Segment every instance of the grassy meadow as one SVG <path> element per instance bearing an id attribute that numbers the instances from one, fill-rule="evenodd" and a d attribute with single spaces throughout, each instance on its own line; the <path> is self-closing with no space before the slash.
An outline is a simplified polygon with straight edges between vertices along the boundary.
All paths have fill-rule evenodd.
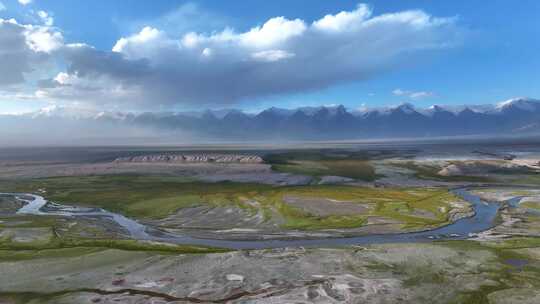
<path id="1" fill-rule="evenodd" d="M 231 206 L 241 208 L 253 213 L 260 211 L 268 218 L 277 213 L 284 221 L 283 228 L 294 229 L 354 228 L 364 225 L 369 217 L 380 217 L 401 222 L 404 228 L 426 228 L 439 226 L 449 223 L 448 212 L 451 208 L 450 203 L 459 199 L 445 189 L 421 188 L 380 188 L 334 185 L 287 186 L 280 187 L 257 184 L 228 182 L 212 183 L 195 182 L 181 178 L 134 175 L 107 175 L 101 176 L 59 177 L 13 181 L 6 183 L 0 183 L 0 191 L 9 191 L 38 193 L 55 202 L 72 205 L 100 207 L 138 219 L 161 219 L 183 208 L 203 205 L 218 206 Z M 285 195 L 304 198 L 324 198 L 329 200 L 330 208 L 339 208 L 340 201 L 362 204 L 368 207 L 366 212 L 358 214 L 318 216 L 292 206 L 284 201 Z"/>

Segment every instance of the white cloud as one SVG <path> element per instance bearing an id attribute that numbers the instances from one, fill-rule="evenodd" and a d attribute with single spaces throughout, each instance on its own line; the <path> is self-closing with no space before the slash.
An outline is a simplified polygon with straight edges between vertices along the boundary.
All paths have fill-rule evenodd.
<path id="1" fill-rule="evenodd" d="M 45 27 L 40 27 L 30 26 L 25 33 L 27 46 L 36 52 L 41 52 L 50 53 L 55 50 L 59 49 L 63 44 L 63 37 L 61 33 L 53 31 L 49 28 Z"/>
<path id="2" fill-rule="evenodd" d="M 25 25 L 17 23 L 14 19 L 5 20 L 0 18 L 0 63 L 0 89 L 5 87 L 22 86 L 25 84 L 26 76 L 32 73 L 38 73 L 40 68 L 50 61 L 52 52 L 60 48 L 63 43 L 63 39 L 62 34 L 47 26 L 31 25 Z"/>
<path id="3" fill-rule="evenodd" d="M 413 99 L 421 99 L 431 97 L 435 96 L 434 95 L 434 93 L 430 92 L 420 91 L 422 92 L 415 92 L 410 95 L 410 98 Z"/>
<path id="4" fill-rule="evenodd" d="M 271 19 L 270 19 L 261 27 L 254 27 L 249 31 L 238 36 L 243 45 L 248 47 L 261 48 L 274 47 L 294 37 L 302 35 L 306 30 L 306 24 L 301 19 L 289 20 L 283 17 L 276 17 Z"/>
<path id="5" fill-rule="evenodd" d="M 396 96 L 405 96 L 411 99 L 415 100 L 427 98 L 432 97 L 435 95 L 433 92 L 421 91 L 411 91 L 399 89 L 392 90 L 392 94 Z"/>
<path id="6" fill-rule="evenodd" d="M 1 2 L 0 3 L 0 11 L 2 11 L 6 10 L 6 6 Z"/>
<path id="7" fill-rule="evenodd" d="M 120 106 L 151 109 L 155 107 L 185 104 L 206 106 L 232 104 L 247 100 L 256 100 L 265 96 L 319 90 L 333 85 L 375 77 L 395 67 L 405 58 L 424 50 L 436 50 L 454 45 L 459 42 L 460 32 L 455 19 L 434 17 L 422 11 L 407 11 L 390 14 L 375 15 L 367 5 L 358 5 L 355 9 L 325 16 L 311 23 L 298 19 L 275 17 L 242 33 L 230 28 L 215 32 L 171 32 L 155 26 L 144 26 L 140 31 L 119 39 L 111 50 L 99 50 L 83 43 L 64 45 L 62 34 L 45 21 L 43 25 L 13 25 L 18 31 L 22 46 L 15 51 L 34 56 L 38 54 L 43 57 L 58 56 L 68 67 L 46 81 L 40 81 L 40 96 L 55 100 L 74 101 L 101 106 Z M 35 68 L 33 61 L 25 59 L 26 65 L 6 67 L 0 65 L 0 86 L 4 74 L 20 76 L 18 81 Z M 409 92 L 409 98 L 427 97 L 428 92 Z M 12 43 L 2 41 L 2 28 L 0 28 L 0 51 Z M 51 17 L 45 11 L 41 19 Z"/>
<path id="8" fill-rule="evenodd" d="M 32 3 L 34 1 L 32 0 L 18 0 L 18 2 L 22 5 L 27 5 Z"/>
<path id="9" fill-rule="evenodd" d="M 145 27 L 138 33 L 119 39 L 113 49 L 115 55 L 86 48 L 71 51 L 67 59 L 71 63 L 69 72 L 83 78 L 100 80 L 93 84 L 108 81 L 105 92 L 115 85 L 118 98 L 123 94 L 130 94 L 129 101 L 150 106 L 157 101 L 162 104 L 190 103 L 203 105 L 216 104 L 231 104 L 246 99 L 255 99 L 263 96 L 321 89 L 335 84 L 373 77 L 391 68 L 404 56 L 418 51 L 443 48 L 457 42 L 459 32 L 454 19 L 433 17 L 422 11 L 407 11 L 375 16 L 366 5 L 359 5 L 355 10 L 325 16 L 308 25 L 304 20 L 276 17 L 243 33 L 229 28 L 211 34 L 191 32 L 178 37 L 152 27 Z M 415 99 L 426 97 L 430 92 L 410 92 L 409 97 Z M 74 87 L 68 89 L 73 93 Z"/>
<path id="10" fill-rule="evenodd" d="M 408 92 L 401 89 L 396 89 L 392 91 L 392 94 L 396 96 L 402 96 L 408 94 Z"/>
<path id="11" fill-rule="evenodd" d="M 59 73 L 52 79 L 60 85 L 69 85 L 73 83 L 73 79 L 77 77 L 64 72 L 61 72 Z"/>
<path id="12" fill-rule="evenodd" d="M 324 31 L 333 32 L 349 31 L 358 29 L 363 23 L 367 19 L 372 15 L 371 9 L 365 4 L 359 4 L 356 10 L 348 12 L 349 11 L 343 11 L 337 14 L 333 15 L 329 14 L 318 20 L 313 22 L 313 26 L 317 29 Z"/>
<path id="13" fill-rule="evenodd" d="M 36 13 L 38 17 L 39 17 L 43 24 L 50 27 L 51 26 L 53 26 L 54 22 L 54 20 L 52 16 L 48 13 L 44 11 L 41 10 Z"/>
<path id="14" fill-rule="evenodd" d="M 113 52 L 117 52 L 119 53 L 123 52 L 127 53 L 131 51 L 127 49 L 131 43 L 133 45 L 143 46 L 144 45 L 152 45 L 152 43 L 157 41 L 162 35 L 160 31 L 154 28 L 146 26 L 138 33 L 126 38 L 122 38 L 118 40 L 112 49 Z"/>

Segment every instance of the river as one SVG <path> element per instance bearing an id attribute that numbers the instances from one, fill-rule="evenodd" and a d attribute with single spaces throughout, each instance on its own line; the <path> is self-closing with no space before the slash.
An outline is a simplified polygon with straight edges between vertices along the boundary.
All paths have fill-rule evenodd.
<path id="1" fill-rule="evenodd" d="M 470 238 L 470 234 L 482 232 L 493 227 L 500 204 L 492 202 L 486 202 L 464 189 L 457 189 L 452 191 L 471 204 L 475 212 L 474 216 L 460 219 L 448 225 L 431 230 L 407 233 L 379 234 L 351 237 L 344 237 L 313 239 L 267 240 L 227 240 L 200 238 L 160 231 L 155 228 L 147 226 L 125 216 L 99 208 L 84 208 L 61 205 L 47 201 L 41 196 L 33 194 L 7 193 L 2 194 L 12 195 L 26 204 L 16 212 L 20 214 L 29 214 L 45 216 L 50 215 L 81 217 L 87 216 L 98 217 L 108 217 L 128 231 L 133 239 L 165 242 L 179 244 L 208 246 L 235 249 L 255 249 L 293 247 L 303 246 L 308 247 L 353 245 L 380 243 L 417 242 L 427 242 L 435 240 L 460 239 Z"/>

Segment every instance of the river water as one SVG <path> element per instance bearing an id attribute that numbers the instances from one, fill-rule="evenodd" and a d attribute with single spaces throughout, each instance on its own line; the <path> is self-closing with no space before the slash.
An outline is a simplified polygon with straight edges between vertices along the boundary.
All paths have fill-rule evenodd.
<path id="1" fill-rule="evenodd" d="M 433 240 L 464 239 L 469 238 L 470 234 L 484 231 L 493 227 L 500 204 L 491 202 L 486 202 L 464 189 L 456 189 L 454 193 L 470 203 L 474 209 L 475 215 L 471 217 L 460 219 L 448 225 L 431 230 L 408 233 L 376 234 L 353 237 L 344 237 L 313 239 L 267 240 L 245 240 L 245 241 L 196 238 L 184 235 L 160 231 L 152 227 L 146 226 L 122 215 L 99 208 L 84 208 L 61 205 L 49 202 L 39 195 L 31 194 L 17 194 L 1 193 L 15 196 L 15 198 L 27 203 L 16 212 L 20 214 L 29 214 L 46 216 L 53 215 L 80 217 L 105 217 L 109 218 L 128 231 L 133 239 L 158 241 L 179 244 L 208 246 L 235 249 L 262 249 L 266 248 L 334 246 L 370 244 L 378 243 L 417 242 L 428 242 Z"/>

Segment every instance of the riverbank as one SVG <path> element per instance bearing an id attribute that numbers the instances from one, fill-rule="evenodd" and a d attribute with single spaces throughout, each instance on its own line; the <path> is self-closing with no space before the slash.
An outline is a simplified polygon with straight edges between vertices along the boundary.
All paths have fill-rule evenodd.
<path id="1" fill-rule="evenodd" d="M 14 194 L 15 199 L 23 201 L 27 203 L 16 212 L 20 214 L 39 216 L 52 216 L 102 219 L 112 221 L 129 233 L 128 237 L 136 240 L 155 241 L 166 243 L 236 249 L 254 249 L 307 246 L 313 247 L 318 246 L 336 246 L 379 243 L 414 242 L 425 242 L 431 240 L 458 239 L 466 239 L 470 234 L 481 232 L 492 227 L 498 210 L 498 205 L 484 202 L 464 189 L 457 189 L 452 192 L 471 204 L 475 214 L 471 217 L 459 218 L 453 223 L 431 230 L 423 230 L 418 232 L 400 233 L 375 234 L 347 237 L 339 237 L 324 235 L 318 238 L 313 236 L 303 239 L 299 237 L 291 239 L 255 240 L 230 240 L 192 237 L 188 235 L 176 234 L 169 231 L 161 231 L 153 227 L 144 225 L 122 215 L 101 209 L 95 209 L 81 208 L 56 204 L 49 204 L 43 197 L 33 194 Z"/>

